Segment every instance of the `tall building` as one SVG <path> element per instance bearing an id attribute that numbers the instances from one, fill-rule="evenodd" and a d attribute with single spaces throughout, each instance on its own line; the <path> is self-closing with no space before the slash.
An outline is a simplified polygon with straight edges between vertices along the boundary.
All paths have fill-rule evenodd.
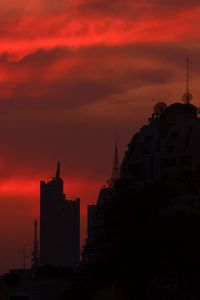
<path id="1" fill-rule="evenodd" d="M 66 199 L 63 189 L 63 181 L 60 175 L 60 162 L 58 162 L 56 174 L 51 181 L 45 182 L 41 180 L 40 189 L 40 264 L 42 265 L 63 266 L 73 268 L 78 265 L 80 257 L 80 199 L 72 200 Z"/>
<path id="2" fill-rule="evenodd" d="M 152 115 L 149 119 L 147 124 L 142 127 L 139 132 L 136 133 L 129 144 L 123 161 L 121 167 L 120 179 L 125 180 L 129 180 L 132 184 L 137 183 L 147 183 L 172 180 L 178 180 L 181 185 L 182 181 L 181 178 L 191 177 L 191 174 L 199 174 L 200 164 L 200 155 L 199 157 L 200 147 L 199 137 L 200 131 L 200 126 L 199 109 L 191 103 L 193 97 L 190 88 L 189 61 L 187 58 L 187 72 L 186 91 L 182 97 L 183 103 L 174 103 L 168 106 L 164 102 L 160 102 L 155 105 Z"/>
<path id="3" fill-rule="evenodd" d="M 171 178 L 181 178 L 181 176 L 186 176 L 193 171 L 199 171 L 200 165 L 200 158 L 199 154 L 200 150 L 199 134 L 200 130 L 200 120 L 197 115 L 197 107 L 189 103 L 174 103 L 167 107 L 167 105 L 163 103 L 158 103 L 154 108 L 154 112 L 152 116 L 149 120 L 149 124 L 142 127 L 139 132 L 134 135 L 129 145 L 121 167 L 121 179 L 127 179 L 133 182 L 146 182 L 165 181 Z"/>
<path id="4" fill-rule="evenodd" d="M 92 205 L 88 205 L 88 240 L 89 238 L 90 240 L 94 233 L 94 223 L 96 223 L 97 215 L 97 210 L 99 212 L 100 208 L 104 207 L 104 205 L 108 204 L 110 200 L 110 192 L 116 181 L 120 179 L 120 167 L 118 151 L 118 147 L 117 143 L 116 143 L 114 151 L 113 165 L 110 179 L 107 181 L 108 185 L 104 187 L 100 190 L 99 195 L 97 201 L 97 203 Z M 98 219 L 102 219 L 103 217 L 102 215 L 101 218 L 99 213 L 98 214 Z M 98 224 L 102 222 L 102 220 L 98 220 Z"/>
<path id="5" fill-rule="evenodd" d="M 106 206 L 110 204 L 112 189 L 116 182 L 116 181 L 120 179 L 120 169 L 118 151 L 118 147 L 117 142 L 115 146 L 114 155 L 112 173 L 110 179 L 106 182 L 108 182 L 108 186 L 104 187 L 100 190 L 98 198 L 97 203 L 92 205 L 88 205 L 88 211 L 87 234 L 87 242 L 84 249 L 83 254 L 83 261 L 95 261 L 99 255 L 100 257 L 105 250 L 102 241 L 104 238 L 104 211 Z"/>
<path id="6" fill-rule="evenodd" d="M 95 216 L 96 216 L 96 205 L 94 204 L 90 205 L 88 205 L 87 216 L 87 238 L 88 240 L 92 240 L 94 236 L 94 228 L 93 228 Z"/>

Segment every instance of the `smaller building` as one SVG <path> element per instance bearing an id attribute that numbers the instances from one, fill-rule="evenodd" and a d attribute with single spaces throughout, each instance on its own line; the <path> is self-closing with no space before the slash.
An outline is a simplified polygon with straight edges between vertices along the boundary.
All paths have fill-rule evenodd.
<path id="1" fill-rule="evenodd" d="M 70 268 L 74 268 L 79 264 L 80 256 L 80 199 L 78 198 L 72 201 L 67 199 L 63 191 L 63 181 L 60 175 L 60 164 L 58 161 L 56 176 L 50 181 L 46 182 L 42 181 L 40 188 L 40 265 L 50 265 L 55 267 L 62 266 Z"/>
<path id="2" fill-rule="evenodd" d="M 93 226 L 95 218 L 96 212 L 96 205 L 92 204 L 94 205 L 88 205 L 88 212 L 87 227 L 87 236 L 89 240 L 92 240 L 94 236 L 94 228 Z"/>
<path id="3" fill-rule="evenodd" d="M 3 300 L 9 300 L 10 299 L 9 296 L 8 289 L 4 283 L 0 283 L 0 299 Z"/>
<path id="4" fill-rule="evenodd" d="M 34 270 L 30 269 L 23 270 L 23 269 L 10 270 L 10 272 L 4 275 L 1 280 L 0 285 L 0 300 L 64 300 L 64 292 L 72 285 L 73 281 L 73 271 L 70 271 L 64 268 L 57 268 L 47 266 L 49 267 L 42 267 Z"/>
<path id="5" fill-rule="evenodd" d="M 107 181 L 108 185 L 102 188 L 99 193 L 98 199 L 96 204 L 90 205 L 88 207 L 88 219 L 87 226 L 88 224 L 87 235 L 87 239 L 86 244 L 83 251 L 83 261 L 92 262 L 98 260 L 101 256 L 102 258 L 104 253 L 108 250 L 109 244 L 107 241 L 105 244 L 105 232 L 104 228 L 105 218 L 105 209 L 109 204 L 111 200 L 111 196 L 112 190 L 116 182 L 120 177 L 120 170 L 118 152 L 118 148 L 117 143 L 115 147 L 113 165 L 111 178 Z"/>

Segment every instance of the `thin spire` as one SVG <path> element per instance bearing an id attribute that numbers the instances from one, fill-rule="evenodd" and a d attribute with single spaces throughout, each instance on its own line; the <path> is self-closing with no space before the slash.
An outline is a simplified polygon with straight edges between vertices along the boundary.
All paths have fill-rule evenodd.
<path id="1" fill-rule="evenodd" d="M 59 179 L 60 177 L 60 161 L 58 161 L 57 166 L 56 174 L 56 178 Z"/>
<path id="2" fill-rule="evenodd" d="M 111 179 L 110 182 L 110 186 L 113 186 L 117 179 L 118 180 L 120 177 L 120 168 L 119 161 L 118 148 L 117 139 L 116 142 L 114 154 L 113 166 Z"/>
<path id="3" fill-rule="evenodd" d="M 190 84 L 189 79 L 190 79 L 189 76 L 189 65 L 190 61 L 189 63 L 189 58 L 186 58 L 186 94 L 188 95 L 190 91 L 190 89 L 189 82 Z"/>
<path id="4" fill-rule="evenodd" d="M 183 96 L 183 100 L 185 104 L 190 104 L 191 101 L 193 97 L 191 91 L 190 83 L 191 79 L 191 73 L 190 75 L 191 67 L 191 63 L 189 59 L 190 58 L 186 58 L 186 91 L 184 95 Z"/>

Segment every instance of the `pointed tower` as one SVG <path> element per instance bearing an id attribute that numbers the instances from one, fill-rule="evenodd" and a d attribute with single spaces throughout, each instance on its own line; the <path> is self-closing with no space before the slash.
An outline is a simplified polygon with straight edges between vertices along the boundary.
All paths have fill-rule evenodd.
<path id="1" fill-rule="evenodd" d="M 40 265 L 42 266 L 49 265 L 57 267 L 62 266 L 69 268 L 74 268 L 78 265 L 80 257 L 80 199 L 78 198 L 72 201 L 67 199 L 63 187 L 64 183 L 60 173 L 60 162 L 58 161 L 56 170 L 53 178 L 49 182 L 41 181 L 40 186 Z"/>
<path id="2" fill-rule="evenodd" d="M 60 161 L 57 162 L 57 167 L 55 177 L 53 177 L 53 180 L 56 188 L 59 195 L 59 197 L 57 197 L 61 199 L 63 194 L 63 181 L 61 177 L 60 166 Z"/>
<path id="3" fill-rule="evenodd" d="M 56 179 L 60 179 L 60 161 L 58 161 L 57 166 L 56 175 Z"/>
<path id="4" fill-rule="evenodd" d="M 110 187 L 113 187 L 114 183 L 120 178 L 120 167 L 119 162 L 118 147 L 117 142 L 116 142 L 114 154 L 113 166 L 111 179 L 110 179 L 109 183 Z"/>

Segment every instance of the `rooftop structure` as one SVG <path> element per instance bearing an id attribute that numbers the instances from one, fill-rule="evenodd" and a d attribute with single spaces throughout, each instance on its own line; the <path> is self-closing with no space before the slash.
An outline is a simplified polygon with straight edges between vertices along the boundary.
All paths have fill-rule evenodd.
<path id="1" fill-rule="evenodd" d="M 153 115 L 149 120 L 149 124 L 142 127 L 140 131 L 134 135 L 128 147 L 121 168 L 121 178 L 131 179 L 135 182 L 146 182 L 164 180 L 176 176 L 181 176 L 185 173 L 197 170 L 200 166 L 200 158 L 199 154 L 200 150 L 200 142 L 199 138 L 200 134 L 200 120 L 197 116 L 197 107 L 187 102 L 188 103 L 174 103 L 167 107 L 164 103 L 159 103 L 155 106 Z"/>

